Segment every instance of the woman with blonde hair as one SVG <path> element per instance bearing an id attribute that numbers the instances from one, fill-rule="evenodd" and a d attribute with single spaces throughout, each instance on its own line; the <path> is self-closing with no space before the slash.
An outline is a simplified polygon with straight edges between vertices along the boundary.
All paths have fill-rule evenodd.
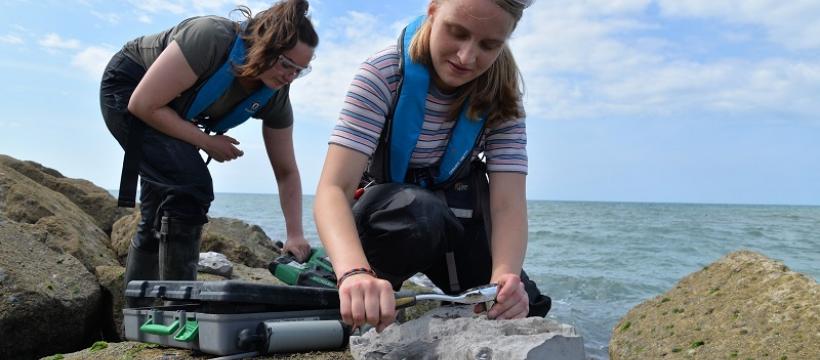
<path id="1" fill-rule="evenodd" d="M 495 283 L 500 286 L 497 301 L 488 311 L 489 318 L 507 319 L 546 315 L 551 304 L 522 270 L 528 233 L 525 192 L 527 164 L 525 127 L 518 70 L 507 42 L 530 0 L 430 0 L 426 14 L 406 27 L 397 44 L 372 56 L 361 65 L 349 89 L 340 117 L 331 138 L 315 201 L 314 212 L 319 233 L 337 275 L 342 319 L 355 327 L 369 323 L 380 331 L 395 320 L 395 293 L 404 280 L 421 271 L 446 293 L 456 293 L 482 284 Z"/>
<path id="2" fill-rule="evenodd" d="M 220 162 L 233 160 L 243 155 L 236 140 L 223 133 L 252 117 L 262 119 L 262 134 L 269 159 L 278 184 L 281 205 L 286 220 L 287 238 L 284 249 L 303 259 L 310 253 L 310 247 L 304 237 L 301 219 L 301 182 L 293 150 L 292 131 L 293 117 L 289 96 L 290 82 L 308 73 L 319 38 L 307 15 L 309 4 L 304 0 L 282 0 L 253 16 L 247 7 L 238 8 L 247 20 L 239 22 L 216 16 L 204 16 L 187 19 L 170 29 L 130 41 L 110 61 L 103 76 L 100 93 L 102 113 L 108 128 L 125 151 L 119 201 L 121 206 L 134 206 L 137 176 L 141 177 L 140 207 L 141 219 L 129 249 L 124 280 L 195 280 L 201 231 L 214 196 L 211 175 L 198 150 L 204 150 L 210 158 Z"/>

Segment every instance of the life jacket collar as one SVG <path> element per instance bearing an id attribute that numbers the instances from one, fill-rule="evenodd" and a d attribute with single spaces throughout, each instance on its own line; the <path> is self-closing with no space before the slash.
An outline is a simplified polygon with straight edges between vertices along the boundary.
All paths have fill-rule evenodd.
<path id="1" fill-rule="evenodd" d="M 241 36 L 245 29 L 247 22 L 243 22 L 233 44 L 227 59 L 216 72 L 212 74 L 198 90 L 193 101 L 184 112 L 184 118 L 195 123 L 209 132 L 223 133 L 232 128 L 246 121 L 264 107 L 275 94 L 277 90 L 263 86 L 234 107 L 229 113 L 220 119 L 216 120 L 201 114 L 229 90 L 235 79 L 235 68 L 245 63 L 246 57 L 246 49 L 244 41 Z"/>

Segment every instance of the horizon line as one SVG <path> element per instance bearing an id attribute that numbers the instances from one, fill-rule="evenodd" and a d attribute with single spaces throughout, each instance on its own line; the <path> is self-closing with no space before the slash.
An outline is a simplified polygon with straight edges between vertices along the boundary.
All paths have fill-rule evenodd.
<path id="1" fill-rule="evenodd" d="M 567 203 L 610 203 L 633 204 L 675 205 L 698 205 L 721 206 L 771 206 L 775 207 L 779 206 L 784 207 L 820 207 L 820 204 L 808 204 L 766 203 L 740 203 L 718 202 L 702 202 L 680 201 L 667 201 L 659 200 L 655 201 L 635 200 L 582 200 L 560 199 L 543 199 L 527 198 L 528 201 Z M 277 193 L 235 192 L 229 191 L 215 191 L 214 194 L 237 195 L 280 195 Z M 119 189 L 104 189 L 116 197 Z M 303 193 L 303 196 L 309 196 L 314 197 L 316 194 Z"/>

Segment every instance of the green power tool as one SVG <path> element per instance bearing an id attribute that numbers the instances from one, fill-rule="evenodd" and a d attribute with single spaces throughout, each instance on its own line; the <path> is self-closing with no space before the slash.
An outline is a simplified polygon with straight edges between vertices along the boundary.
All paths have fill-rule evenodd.
<path id="1" fill-rule="evenodd" d="M 288 285 L 297 285 L 317 287 L 336 288 L 336 278 L 329 260 L 323 248 L 318 247 L 312 249 L 309 257 L 307 261 L 303 263 L 298 262 L 292 254 L 286 253 L 278 257 L 268 265 L 268 270 L 278 279 Z"/>

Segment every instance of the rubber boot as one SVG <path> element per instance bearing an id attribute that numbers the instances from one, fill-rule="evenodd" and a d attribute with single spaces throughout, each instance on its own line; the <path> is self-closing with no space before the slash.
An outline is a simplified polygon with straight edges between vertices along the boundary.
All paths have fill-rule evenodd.
<path id="1" fill-rule="evenodd" d="M 132 240 L 129 249 L 126 264 L 126 269 L 124 277 L 124 290 L 128 283 L 133 280 L 156 280 L 159 278 L 158 263 L 158 253 L 144 250 L 135 247 Z M 154 302 L 154 299 L 148 298 L 135 298 L 125 297 L 126 308 L 145 307 L 151 306 Z"/>
<path id="2" fill-rule="evenodd" d="M 159 270 L 160 280 L 196 280 L 199 257 L 200 238 L 203 226 L 202 224 L 190 224 L 178 221 L 166 215 L 161 220 L 159 252 Z"/>

